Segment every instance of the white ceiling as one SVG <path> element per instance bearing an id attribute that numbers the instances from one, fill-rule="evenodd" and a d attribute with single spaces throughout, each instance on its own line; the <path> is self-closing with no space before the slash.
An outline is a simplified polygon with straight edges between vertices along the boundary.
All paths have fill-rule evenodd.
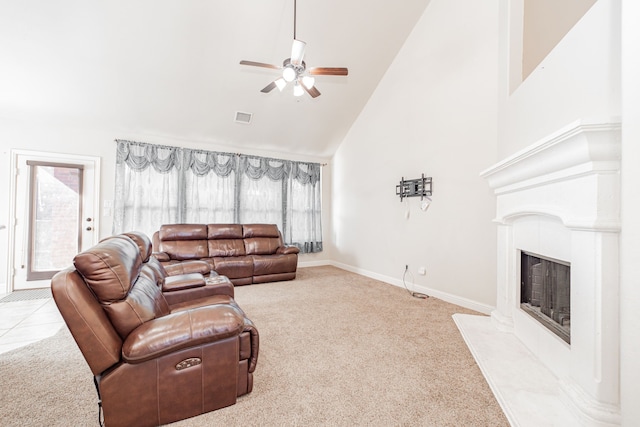
<path id="1" fill-rule="evenodd" d="M 238 151 L 262 150 L 301 156 L 330 157 L 337 148 L 430 0 L 297 0 L 297 38 L 307 43 L 305 58 L 306 66 L 349 67 L 348 77 L 318 76 L 315 85 L 323 95 L 314 99 L 306 95 L 296 99 L 289 90 L 264 94 L 259 91 L 276 77 L 279 71 L 238 65 L 242 59 L 279 65 L 289 56 L 293 37 L 293 0 L 121 0 L 99 1 L 73 0 L 1 0 L 0 5 L 0 115 L 7 117 L 39 117 L 145 135 L 171 137 L 232 147 Z M 235 111 L 253 113 L 253 121 L 248 125 L 234 123 Z"/>

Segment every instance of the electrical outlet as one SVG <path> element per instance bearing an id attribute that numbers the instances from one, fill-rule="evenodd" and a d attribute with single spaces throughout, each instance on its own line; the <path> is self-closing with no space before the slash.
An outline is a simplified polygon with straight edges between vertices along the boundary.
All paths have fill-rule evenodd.
<path id="1" fill-rule="evenodd" d="M 422 275 L 426 275 L 426 268 L 423 266 L 421 266 L 418 271 L 419 274 Z"/>

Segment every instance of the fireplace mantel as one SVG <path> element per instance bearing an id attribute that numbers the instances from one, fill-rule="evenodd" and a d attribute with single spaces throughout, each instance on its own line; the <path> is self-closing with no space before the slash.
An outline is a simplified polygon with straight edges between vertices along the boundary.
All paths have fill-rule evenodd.
<path id="1" fill-rule="evenodd" d="M 592 121 L 580 120 L 568 125 L 480 173 L 496 194 L 496 221 L 498 229 L 497 272 L 497 305 L 491 316 L 493 327 L 513 334 L 556 379 L 566 406 L 585 426 L 617 425 L 619 421 L 618 237 L 620 229 L 619 201 L 620 141 L 620 123 L 616 121 Z M 571 345 L 565 342 L 527 315 L 520 307 L 520 251 L 525 251 L 571 263 Z"/>
<path id="2" fill-rule="evenodd" d="M 513 217 L 536 214 L 558 217 L 566 227 L 573 229 L 587 229 L 618 232 L 620 228 L 619 207 L 620 132 L 622 125 L 618 122 L 596 123 L 579 120 L 567 126 L 483 171 L 480 175 L 485 178 L 498 197 L 496 223 L 507 223 L 513 221 Z M 540 192 L 551 190 L 548 195 L 535 193 L 536 188 Z"/>

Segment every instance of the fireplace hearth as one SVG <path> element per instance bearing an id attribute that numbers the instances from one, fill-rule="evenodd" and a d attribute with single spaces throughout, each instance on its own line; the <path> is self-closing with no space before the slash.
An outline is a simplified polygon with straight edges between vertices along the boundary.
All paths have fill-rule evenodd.
<path id="1" fill-rule="evenodd" d="M 569 344 L 571 343 L 570 336 L 571 313 L 570 304 L 570 264 L 521 251 L 521 309 Z"/>

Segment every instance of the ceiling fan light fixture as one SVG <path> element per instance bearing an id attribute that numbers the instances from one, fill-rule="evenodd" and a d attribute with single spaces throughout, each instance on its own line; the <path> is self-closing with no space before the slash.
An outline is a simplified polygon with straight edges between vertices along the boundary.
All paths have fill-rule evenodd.
<path id="1" fill-rule="evenodd" d="M 303 59 L 305 51 L 306 43 L 302 41 L 294 39 L 292 46 L 291 59 L 291 63 L 295 65 L 300 65 Z"/>
<path id="2" fill-rule="evenodd" d="M 285 88 L 285 87 L 287 83 L 283 78 L 278 78 L 275 82 L 276 85 L 280 92 L 281 91 Z"/>
<path id="3" fill-rule="evenodd" d="M 285 67 L 282 74 L 283 78 L 286 82 L 292 82 L 296 77 L 296 72 L 293 66 L 288 66 L 286 67 Z"/>
<path id="4" fill-rule="evenodd" d="M 315 82 L 315 78 L 310 76 L 304 76 L 302 79 L 302 83 L 307 89 L 311 89 L 314 86 Z"/>
<path id="5" fill-rule="evenodd" d="M 301 85 L 296 81 L 293 91 L 294 96 L 298 97 L 303 95 L 304 93 L 304 91 Z"/>

